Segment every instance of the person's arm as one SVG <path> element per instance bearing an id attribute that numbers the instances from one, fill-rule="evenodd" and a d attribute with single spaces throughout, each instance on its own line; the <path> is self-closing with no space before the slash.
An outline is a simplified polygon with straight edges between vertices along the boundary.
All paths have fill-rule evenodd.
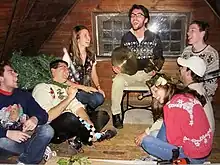
<path id="1" fill-rule="evenodd" d="M 73 87 L 84 91 L 90 93 L 95 92 L 99 91 L 98 90 L 92 87 L 86 86 L 79 84 L 76 83 L 69 80 L 67 80 L 66 84 Z"/>
<path id="2" fill-rule="evenodd" d="M 96 63 L 94 63 L 92 67 L 92 71 L 91 76 L 93 82 L 98 91 L 105 97 L 105 94 L 100 85 L 99 80 L 97 73 L 96 67 Z"/>
<path id="3" fill-rule="evenodd" d="M 57 105 L 50 109 L 49 110 L 48 112 L 49 118 L 48 120 L 51 121 L 58 117 L 67 107 L 74 98 L 75 96 L 74 97 L 70 96 L 69 96 L 63 100 Z"/>
<path id="4" fill-rule="evenodd" d="M 51 94 L 51 90 L 52 90 L 49 85 L 45 84 L 38 84 L 34 89 L 32 94 L 35 99 L 40 105 L 43 108 L 47 111 L 49 116 L 48 121 L 51 121 L 58 117 L 66 108 L 75 97 L 76 89 L 72 90 L 72 94 L 69 95 L 58 104 L 55 107 L 53 104 L 53 98 L 53 94 Z"/>

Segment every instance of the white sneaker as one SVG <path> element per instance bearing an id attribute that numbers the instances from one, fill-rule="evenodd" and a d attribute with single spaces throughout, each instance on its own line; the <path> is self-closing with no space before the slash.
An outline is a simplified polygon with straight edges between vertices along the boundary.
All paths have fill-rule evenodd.
<path id="1" fill-rule="evenodd" d="M 56 151 L 52 151 L 50 147 L 48 146 L 47 146 L 43 157 L 45 161 L 47 161 L 53 157 L 57 156 L 57 155 Z"/>
<path id="2" fill-rule="evenodd" d="M 26 165 L 24 163 L 20 162 L 19 162 L 15 165 Z"/>

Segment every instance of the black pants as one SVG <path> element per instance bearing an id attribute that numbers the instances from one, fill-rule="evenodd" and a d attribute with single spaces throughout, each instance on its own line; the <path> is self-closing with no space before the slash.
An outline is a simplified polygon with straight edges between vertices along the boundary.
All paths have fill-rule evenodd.
<path id="1" fill-rule="evenodd" d="M 87 144 L 88 142 L 90 132 L 84 126 L 75 115 L 69 112 L 65 112 L 51 122 L 50 125 L 51 125 L 55 132 L 55 134 L 51 142 L 52 143 L 58 144 L 63 142 L 71 138 L 76 136 L 77 137 L 81 140 L 82 143 Z M 98 132 L 107 124 L 110 118 L 107 112 L 103 111 L 94 111 L 88 114 L 90 118 L 90 119 L 94 124 L 94 126 Z"/>

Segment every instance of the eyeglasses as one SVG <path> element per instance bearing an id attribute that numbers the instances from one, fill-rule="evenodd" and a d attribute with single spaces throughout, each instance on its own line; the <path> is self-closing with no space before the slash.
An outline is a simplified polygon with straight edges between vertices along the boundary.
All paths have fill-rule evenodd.
<path id="1" fill-rule="evenodd" d="M 144 14 L 140 13 L 134 14 L 136 13 L 132 13 L 131 16 L 131 18 L 138 17 L 136 18 L 141 18 L 143 15 L 145 18 Z"/>

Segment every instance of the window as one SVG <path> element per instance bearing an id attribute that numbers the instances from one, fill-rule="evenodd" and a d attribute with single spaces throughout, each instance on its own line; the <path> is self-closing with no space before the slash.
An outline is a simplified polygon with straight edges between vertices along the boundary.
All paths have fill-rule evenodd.
<path id="1" fill-rule="evenodd" d="M 189 20 L 189 14 L 187 13 L 162 12 L 150 12 L 150 21 L 148 25 L 148 28 L 159 35 L 163 43 L 164 56 L 174 57 L 179 55 L 183 50 L 185 46 L 186 33 L 187 27 Z M 128 14 L 122 13 L 94 13 L 95 21 L 95 29 L 96 43 L 95 43 L 97 50 L 97 56 L 102 57 L 110 57 L 112 51 L 115 47 L 120 46 L 121 39 L 124 33 L 128 32 L 130 28 L 129 17 L 128 19 Z"/>

